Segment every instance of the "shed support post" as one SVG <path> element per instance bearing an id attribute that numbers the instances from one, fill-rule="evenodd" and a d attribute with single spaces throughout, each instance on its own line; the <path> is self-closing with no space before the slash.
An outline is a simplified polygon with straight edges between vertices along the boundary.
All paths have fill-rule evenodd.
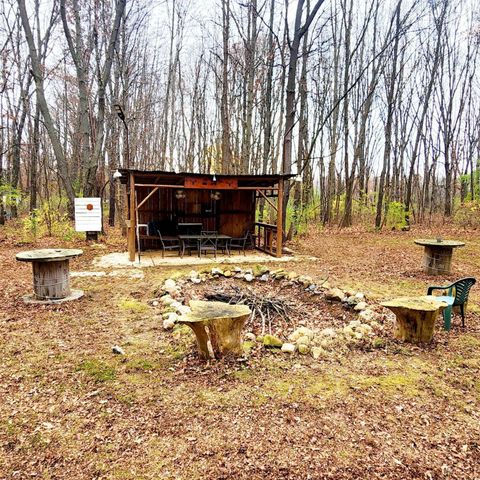
<path id="1" fill-rule="evenodd" d="M 129 220 L 128 241 L 128 245 L 129 259 L 131 262 L 135 261 L 136 243 L 136 222 L 135 199 L 135 179 L 134 174 L 130 173 L 129 186 L 130 184 L 129 205 Z"/>
<path id="2" fill-rule="evenodd" d="M 276 254 L 277 257 L 281 257 L 283 249 L 283 206 L 284 184 L 284 180 L 285 179 L 281 178 L 278 183 L 278 187 L 277 210 L 277 231 Z"/>

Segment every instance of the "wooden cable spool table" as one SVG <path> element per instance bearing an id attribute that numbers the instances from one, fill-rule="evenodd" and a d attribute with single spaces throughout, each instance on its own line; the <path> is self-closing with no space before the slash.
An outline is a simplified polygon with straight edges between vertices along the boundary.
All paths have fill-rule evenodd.
<path id="1" fill-rule="evenodd" d="M 428 239 L 418 239 L 413 242 L 418 245 L 424 246 L 424 269 L 426 273 L 433 275 L 449 274 L 451 271 L 451 263 L 454 248 L 462 247 L 466 244 L 460 241 L 454 240 Z"/>
<path id="2" fill-rule="evenodd" d="M 33 288 L 34 294 L 25 296 L 24 301 L 31 303 L 57 303 L 77 299 L 84 295 L 82 290 L 70 290 L 70 282 L 69 263 L 70 259 L 83 254 L 83 251 L 79 249 L 40 249 L 22 252 L 16 255 L 17 261 L 31 262 L 33 269 Z"/>

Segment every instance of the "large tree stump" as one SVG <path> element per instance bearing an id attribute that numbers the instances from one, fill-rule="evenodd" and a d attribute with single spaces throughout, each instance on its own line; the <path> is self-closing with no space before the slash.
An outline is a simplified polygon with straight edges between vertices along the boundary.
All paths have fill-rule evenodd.
<path id="1" fill-rule="evenodd" d="M 190 301 L 191 313 L 181 316 L 178 322 L 187 325 L 194 331 L 199 352 L 202 358 L 206 359 L 213 358 L 221 358 L 227 356 L 241 356 L 243 352 L 241 341 L 241 333 L 244 325 L 251 313 L 250 307 L 243 305 L 231 305 L 223 302 L 201 301 Z"/>
<path id="2" fill-rule="evenodd" d="M 424 297 L 403 297 L 384 302 L 381 305 L 388 308 L 394 312 L 396 316 L 394 332 L 394 337 L 403 341 L 415 343 L 427 343 L 431 341 L 433 337 L 435 321 L 439 313 L 448 306 L 447 303 L 426 296 Z"/>

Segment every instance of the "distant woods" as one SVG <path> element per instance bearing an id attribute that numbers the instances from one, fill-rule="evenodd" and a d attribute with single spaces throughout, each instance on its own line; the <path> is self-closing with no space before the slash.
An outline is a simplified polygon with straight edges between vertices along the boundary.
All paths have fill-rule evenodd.
<path id="1" fill-rule="evenodd" d="M 41 210 L 71 209 L 74 196 L 101 195 L 109 199 L 110 223 L 115 224 L 119 195 L 111 174 L 119 167 L 216 173 L 296 173 L 298 180 L 289 184 L 285 201 L 290 235 L 312 221 L 343 226 L 364 222 L 378 228 L 425 222 L 438 214 L 470 222 L 480 203 L 480 80 L 477 66 L 480 43 L 480 9 L 478 3 L 458 0 L 367 0 L 301 0 L 294 2 L 276 0 L 169 0 L 157 3 L 140 0 L 55 0 L 45 1 L 5 0 L 0 7 L 0 218 Z M 268 205 L 261 205 L 259 215 L 268 215 Z"/>

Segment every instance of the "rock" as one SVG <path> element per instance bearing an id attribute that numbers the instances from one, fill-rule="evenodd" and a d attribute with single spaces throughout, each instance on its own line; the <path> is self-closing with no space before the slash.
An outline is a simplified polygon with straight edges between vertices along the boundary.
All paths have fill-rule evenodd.
<path id="1" fill-rule="evenodd" d="M 362 324 L 355 329 L 355 331 L 364 334 L 362 335 L 367 335 L 371 334 L 373 329 L 372 328 L 370 325 L 366 324 Z"/>
<path id="2" fill-rule="evenodd" d="M 293 281 L 291 280 L 296 280 L 299 276 L 296 272 L 292 271 L 289 271 L 287 275 L 288 280 Z"/>
<path id="3" fill-rule="evenodd" d="M 252 274 L 256 277 L 260 277 L 265 274 L 269 272 L 269 268 L 263 265 L 255 265 L 252 270 Z"/>
<path id="4" fill-rule="evenodd" d="M 305 335 L 300 337 L 296 340 L 297 345 L 305 345 L 309 346 L 311 341 L 309 337 Z"/>
<path id="5" fill-rule="evenodd" d="M 348 306 L 348 307 L 352 308 L 356 306 L 360 301 L 361 300 L 354 296 L 348 296 L 346 302 Z"/>
<path id="6" fill-rule="evenodd" d="M 201 281 L 201 278 L 190 278 L 190 281 L 195 284 L 197 284 L 201 283 L 202 279 Z"/>
<path id="7" fill-rule="evenodd" d="M 304 336 L 306 336 L 310 339 L 312 339 L 314 335 L 314 331 L 306 327 L 299 327 L 299 328 L 295 330 L 292 334 L 290 334 L 288 338 L 290 342 L 295 342 L 300 338 Z"/>
<path id="8" fill-rule="evenodd" d="M 190 279 L 193 278 L 199 278 L 200 274 L 198 271 L 194 270 L 193 270 L 189 272 L 189 275 Z"/>
<path id="9" fill-rule="evenodd" d="M 302 275 L 297 279 L 298 283 L 302 284 L 303 286 L 307 287 L 313 283 L 313 279 L 311 277 Z"/>
<path id="10" fill-rule="evenodd" d="M 157 307 L 159 304 L 160 303 L 156 300 L 155 299 L 152 303 L 152 306 Z"/>
<path id="11" fill-rule="evenodd" d="M 321 336 L 333 338 L 337 336 L 335 329 L 331 328 L 325 328 L 327 329 L 323 329 L 320 333 Z"/>
<path id="12" fill-rule="evenodd" d="M 369 309 L 364 309 L 366 310 L 361 311 L 358 316 L 361 319 L 365 322 L 370 322 L 376 319 L 378 314 L 375 312 Z"/>
<path id="13" fill-rule="evenodd" d="M 224 277 L 229 278 L 233 276 L 233 274 L 231 270 L 227 270 L 225 271 L 224 272 Z"/>
<path id="14" fill-rule="evenodd" d="M 242 268 L 237 266 L 238 267 L 234 267 L 234 272 L 238 273 L 242 273 L 243 271 L 243 269 Z"/>
<path id="15" fill-rule="evenodd" d="M 362 324 L 360 320 L 353 320 L 355 321 L 351 321 L 348 326 L 352 328 L 352 329 L 356 329 L 354 328 L 361 326 Z"/>
<path id="16" fill-rule="evenodd" d="M 365 299 L 365 295 L 363 293 L 359 292 L 358 291 L 355 295 L 355 297 L 359 299 L 359 300 L 363 300 Z"/>
<path id="17" fill-rule="evenodd" d="M 176 301 L 168 294 L 161 297 L 160 300 L 164 305 L 169 306 Z"/>
<path id="18" fill-rule="evenodd" d="M 258 278 L 259 280 L 264 282 L 268 281 L 269 277 L 269 274 L 267 273 L 263 275 Z"/>
<path id="19" fill-rule="evenodd" d="M 352 327 L 350 326 L 345 326 L 343 329 L 343 334 L 348 337 L 354 337 L 355 335 L 355 333 Z"/>
<path id="20" fill-rule="evenodd" d="M 330 301 L 341 302 L 343 299 L 345 295 L 343 291 L 337 288 L 332 288 L 325 293 L 325 298 Z"/>
<path id="21" fill-rule="evenodd" d="M 286 278 L 288 276 L 287 272 L 283 269 L 278 269 L 270 272 L 271 277 L 278 280 Z"/>
<path id="22" fill-rule="evenodd" d="M 125 352 L 120 346 L 116 345 L 112 347 L 112 352 L 116 354 L 123 355 L 125 355 Z"/>
<path id="23" fill-rule="evenodd" d="M 163 329 L 165 330 L 169 330 L 173 329 L 175 325 L 175 321 L 171 319 L 170 320 L 170 317 L 163 321 Z"/>
<path id="24" fill-rule="evenodd" d="M 176 300 L 173 300 L 170 304 L 169 306 L 174 309 L 177 310 L 184 305 L 180 302 Z"/>
<path id="25" fill-rule="evenodd" d="M 345 289 L 345 295 L 348 297 L 355 296 L 357 292 L 356 291 L 351 289 L 347 289 L 346 291 Z"/>
<path id="26" fill-rule="evenodd" d="M 173 291 L 177 290 L 177 286 L 176 282 L 172 279 L 166 279 L 164 283 L 163 288 L 166 292 L 170 293 Z"/>
<path id="27" fill-rule="evenodd" d="M 295 352 L 296 348 L 297 347 L 293 344 L 291 343 L 284 343 L 281 348 L 281 351 L 287 353 L 293 354 Z"/>
<path id="28" fill-rule="evenodd" d="M 249 332 L 244 335 L 244 337 L 245 341 L 256 342 L 257 338 L 255 334 L 251 332 Z"/>
<path id="29" fill-rule="evenodd" d="M 298 344 L 298 350 L 300 354 L 304 354 L 304 355 L 309 353 L 310 352 L 310 348 L 309 346 L 304 344 L 300 344 L 299 346 Z"/>
<path id="30" fill-rule="evenodd" d="M 263 337 L 263 345 L 268 348 L 281 348 L 283 344 L 282 339 L 281 341 L 278 337 L 268 334 Z"/>
<path id="31" fill-rule="evenodd" d="M 249 273 L 245 274 L 244 277 L 245 281 L 250 282 L 251 282 L 255 279 L 254 278 L 253 274 Z"/>
<path id="32" fill-rule="evenodd" d="M 355 305 L 354 310 L 356 311 L 360 311 L 365 310 L 368 306 L 366 302 L 365 301 L 361 301 Z"/>
<path id="33" fill-rule="evenodd" d="M 318 359 L 323 356 L 324 356 L 326 352 L 325 352 L 323 348 L 319 347 L 313 347 L 311 350 L 312 356 L 314 359 Z"/>
<path id="34" fill-rule="evenodd" d="M 356 331 L 354 336 L 355 336 L 356 339 L 362 339 L 364 335 L 359 331 Z"/>
<path id="35" fill-rule="evenodd" d="M 220 268 L 215 267 L 211 269 L 211 273 L 212 275 L 216 275 L 223 276 L 224 275 L 224 271 Z"/>

